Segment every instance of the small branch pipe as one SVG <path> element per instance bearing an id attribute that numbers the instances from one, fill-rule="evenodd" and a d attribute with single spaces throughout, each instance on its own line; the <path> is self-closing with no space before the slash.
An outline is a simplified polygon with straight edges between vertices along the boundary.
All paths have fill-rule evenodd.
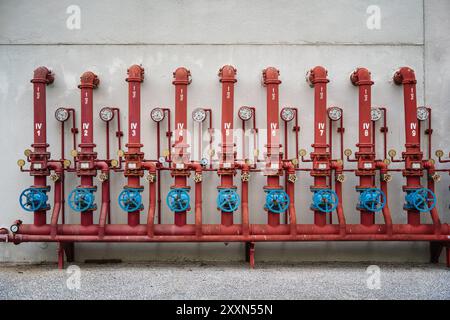
<path id="1" fill-rule="evenodd" d="M 264 189 L 266 190 L 281 189 L 279 181 L 280 175 L 282 175 L 281 158 L 281 151 L 279 123 L 279 86 L 281 82 L 279 79 L 279 70 L 273 67 L 268 67 L 262 71 L 263 83 L 266 87 L 267 101 L 267 137 L 265 169 L 265 174 L 267 177 L 267 183 Z M 280 214 L 268 210 L 268 224 L 272 226 L 276 226 L 280 224 Z"/>
<path id="2" fill-rule="evenodd" d="M 29 158 L 31 162 L 31 175 L 34 176 L 34 187 L 41 188 L 47 188 L 47 181 L 46 177 L 50 174 L 46 167 L 47 162 L 50 157 L 50 155 L 47 150 L 48 147 L 46 129 L 46 86 L 54 82 L 54 76 L 48 68 L 41 66 L 34 71 L 34 75 L 31 81 L 33 84 L 33 103 L 34 125 L 34 142 L 32 145 L 33 151 Z M 34 211 L 34 225 L 44 225 L 46 222 L 46 210 Z M 41 163 L 41 169 L 37 170 L 33 164 L 37 162 Z"/>
<path id="3" fill-rule="evenodd" d="M 129 149 L 125 154 L 125 176 L 127 177 L 128 181 L 126 188 L 138 189 L 143 190 L 143 186 L 140 185 L 140 177 L 142 177 L 144 173 L 142 166 L 144 155 L 141 151 L 142 146 L 140 129 L 141 131 L 141 84 L 144 80 L 144 69 L 139 65 L 133 65 L 127 70 L 128 76 L 126 79 L 129 88 L 128 129 L 128 142 L 125 146 Z M 128 212 L 128 224 L 131 226 L 137 226 L 140 222 L 140 209 L 132 212 Z"/>
<path id="4" fill-rule="evenodd" d="M 328 72 L 323 66 L 317 66 L 309 71 L 308 79 L 315 92 L 314 105 L 314 144 L 311 144 L 315 151 L 310 155 L 313 162 L 313 168 L 310 175 L 314 177 L 314 184 L 311 188 L 315 190 L 320 189 L 327 189 L 330 187 L 327 182 L 327 179 L 330 175 L 330 154 L 328 150 L 326 122 L 327 112 L 327 84 L 329 80 L 327 77 Z M 326 218 L 326 214 L 318 210 L 314 210 L 314 223 L 319 226 L 323 226 L 327 223 Z M 325 164 L 325 168 L 321 167 Z"/>
<path id="5" fill-rule="evenodd" d="M 202 179 L 201 179 L 195 182 L 195 220 L 196 236 L 200 237 L 202 234 Z M 202 166 L 198 163 L 194 163 L 190 166 L 195 172 L 195 174 L 200 176 L 201 178 L 202 172 Z"/>
<path id="6" fill-rule="evenodd" d="M 110 217 L 110 179 L 109 174 L 110 170 L 108 164 L 102 161 L 96 161 L 96 169 L 101 171 L 106 177 L 102 182 L 102 187 L 101 185 L 102 193 L 102 200 L 99 219 L 99 236 L 102 237 L 104 236 L 104 230 L 106 223 L 107 218 Z"/>
<path id="7" fill-rule="evenodd" d="M 434 194 L 435 192 L 435 182 L 433 178 L 432 177 L 434 176 L 435 172 L 435 166 L 433 162 L 434 161 L 425 161 L 424 164 L 424 168 L 426 169 L 427 175 L 427 188 L 431 190 Z M 435 226 L 435 233 L 439 235 L 440 233 L 441 235 L 441 223 L 438 212 L 437 205 L 437 203 L 431 211 L 431 216 L 433 223 Z"/>
<path id="8" fill-rule="evenodd" d="M 79 146 L 81 150 L 77 157 L 77 163 L 84 162 L 89 163 L 88 168 L 82 168 L 80 165 L 77 169 L 77 174 L 81 179 L 81 187 L 86 188 L 94 188 L 93 182 L 93 178 L 96 174 L 94 163 L 97 157 L 97 153 L 93 151 L 95 147 L 94 141 L 93 108 L 93 89 L 97 88 L 100 82 L 100 81 L 95 73 L 88 71 L 83 73 L 80 79 L 80 84 L 78 87 L 81 91 L 81 142 Z M 85 226 L 93 224 L 93 210 L 86 210 L 81 215 L 81 224 Z"/>
<path id="9" fill-rule="evenodd" d="M 149 172 L 152 178 L 149 179 L 149 205 L 147 219 L 147 234 L 150 238 L 154 236 L 154 222 L 155 218 L 156 198 L 156 188 L 154 179 L 157 178 L 157 165 L 152 162 L 144 162 L 143 165 Z"/>
<path id="10" fill-rule="evenodd" d="M 294 181 L 287 181 L 286 191 L 290 199 L 289 207 L 288 209 L 290 230 L 292 235 L 296 235 L 296 226 L 297 222 L 295 204 L 295 188 Z M 286 171 L 288 176 L 291 175 L 295 175 L 295 168 L 291 161 L 287 161 L 284 163 L 284 167 Z"/>
<path id="11" fill-rule="evenodd" d="M 49 168 L 55 171 L 56 175 L 56 180 L 54 184 L 54 205 L 51 218 L 51 236 L 54 237 L 58 234 L 56 232 L 57 230 L 57 226 L 61 210 L 63 203 L 63 184 L 64 182 L 63 177 L 64 173 L 63 168 L 61 162 L 49 162 Z"/>
<path id="12" fill-rule="evenodd" d="M 392 217 L 389 206 L 389 197 L 388 190 L 387 181 L 384 177 L 388 174 L 388 168 L 387 164 L 382 161 L 380 161 L 376 163 L 376 165 L 380 170 L 380 186 L 382 191 L 385 195 L 386 199 L 386 203 L 382 210 L 383 215 L 385 223 L 386 223 L 387 230 L 386 231 L 388 235 L 392 235 L 393 231 L 393 226 Z"/>
<path id="13" fill-rule="evenodd" d="M 365 68 L 358 68 L 350 75 L 350 82 L 359 88 L 359 140 L 356 146 L 360 149 L 354 154 L 358 162 L 358 168 L 356 171 L 356 176 L 359 176 L 360 184 L 355 188 L 358 190 L 371 188 L 375 188 L 375 161 L 374 138 L 373 131 L 371 127 L 373 124 L 371 120 L 371 87 L 374 83 L 371 79 L 371 72 Z M 375 214 L 372 212 L 358 208 L 361 216 L 361 223 L 364 225 L 371 225 L 375 223 Z"/>
<path id="14" fill-rule="evenodd" d="M 338 221 L 340 229 L 340 233 L 341 235 L 345 235 L 346 231 L 346 221 L 342 204 L 341 200 L 343 196 L 342 191 L 342 182 L 336 178 L 335 183 L 335 191 L 338 196 L 339 200 L 336 210 L 338 218 Z M 334 171 L 336 176 L 342 174 L 343 172 L 343 166 L 342 161 L 332 161 L 331 166 Z"/>
<path id="15" fill-rule="evenodd" d="M 244 162 L 241 167 L 241 213 L 242 233 L 243 235 L 247 235 L 249 234 L 250 224 L 249 219 L 248 196 L 248 183 L 249 179 L 243 178 L 242 177 L 242 176 L 246 177 L 245 176 L 249 177 L 250 169 L 249 165 L 248 164 Z"/>
<path id="16" fill-rule="evenodd" d="M 234 84 L 237 82 L 236 75 L 237 70 L 231 65 L 224 65 L 219 71 L 219 77 L 222 84 L 222 99 L 221 122 L 221 134 L 222 138 L 221 145 L 221 150 L 218 174 L 221 179 L 221 183 L 218 189 L 223 189 L 236 188 L 233 183 L 233 177 L 236 173 L 235 168 L 235 163 L 236 155 L 234 145 Z M 229 226 L 233 224 L 233 212 L 229 212 L 221 211 L 221 223 L 224 225 Z"/>
<path id="17" fill-rule="evenodd" d="M 171 154 L 172 158 L 172 167 L 171 174 L 175 179 L 175 184 L 170 188 L 181 188 L 188 189 L 187 180 L 187 176 L 190 174 L 186 167 L 190 162 L 190 155 L 187 151 L 189 145 L 187 139 L 187 87 L 191 81 L 190 71 L 183 67 L 181 67 L 176 69 L 173 75 L 174 80 L 172 82 L 175 86 L 175 123 L 174 152 Z M 175 225 L 182 226 L 186 224 L 187 218 L 186 211 L 179 212 L 176 212 L 174 217 Z"/>

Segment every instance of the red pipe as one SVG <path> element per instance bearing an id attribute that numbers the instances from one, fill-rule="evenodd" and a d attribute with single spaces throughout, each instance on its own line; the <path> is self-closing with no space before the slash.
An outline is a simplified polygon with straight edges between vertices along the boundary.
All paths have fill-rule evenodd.
<path id="1" fill-rule="evenodd" d="M 393 227 L 392 218 L 389 206 L 389 197 L 387 183 L 388 182 L 386 178 L 385 178 L 388 173 L 388 169 L 387 164 L 382 161 L 380 161 L 376 163 L 376 165 L 380 170 L 380 186 L 382 191 L 385 195 L 386 199 L 386 203 L 382 211 L 384 219 L 387 229 L 387 233 L 388 235 L 392 235 L 393 231 Z"/>
<path id="2" fill-rule="evenodd" d="M 268 67 L 262 71 L 263 83 L 266 87 L 267 107 L 267 143 L 266 148 L 267 152 L 266 157 L 265 171 L 264 173 L 267 177 L 267 185 L 263 188 L 266 190 L 277 189 L 281 189 L 279 181 L 280 175 L 282 175 L 280 141 L 279 118 L 279 86 L 281 82 L 279 79 L 279 70 L 273 67 Z M 268 224 L 271 226 L 276 226 L 280 224 L 280 214 L 274 212 L 268 211 Z"/>
<path id="3" fill-rule="evenodd" d="M 222 91 L 221 132 L 222 138 L 221 149 L 221 153 L 218 174 L 221 179 L 221 183 L 218 189 L 231 188 L 235 189 L 236 187 L 233 183 L 233 177 L 236 173 L 234 166 L 235 166 L 234 133 L 234 84 L 237 82 L 236 77 L 236 69 L 230 65 L 224 65 L 219 71 L 220 82 L 222 83 Z M 229 212 L 221 211 L 221 223 L 224 225 L 229 226 L 233 224 L 233 212 Z"/>
<path id="4" fill-rule="evenodd" d="M 264 224 L 251 224 L 249 230 L 249 235 L 291 235 L 291 240 L 310 235 L 340 235 L 341 239 L 348 235 L 386 235 L 387 227 L 385 224 L 376 224 L 369 226 L 364 226 L 360 224 L 347 224 L 345 228 L 345 235 L 341 234 L 341 226 L 328 224 L 325 226 L 318 226 L 314 224 L 298 224 L 295 226 L 298 237 L 292 235 L 291 226 L 283 224 L 276 226 L 272 226 Z M 172 224 L 162 224 L 158 225 L 154 225 L 154 235 L 170 238 L 174 236 L 189 235 L 195 235 L 197 231 L 196 226 L 191 224 L 180 227 Z M 423 224 L 416 226 L 405 224 L 393 224 L 393 236 L 397 236 L 419 235 L 417 236 L 429 235 L 438 236 L 434 233 L 435 227 L 431 224 Z M 105 225 L 105 236 L 130 236 L 147 235 L 147 226 L 141 225 L 133 227 L 126 224 Z M 243 235 L 241 224 L 235 224 L 232 226 L 224 226 L 220 224 L 203 224 L 201 229 L 202 231 L 202 238 L 208 235 L 220 236 L 231 235 Z M 99 229 L 99 225 L 82 226 L 65 224 L 57 226 L 58 235 L 70 235 L 74 236 L 79 235 L 98 235 Z M 51 225 L 36 226 L 32 224 L 21 224 L 17 235 L 50 235 L 51 231 Z M 448 224 L 442 224 L 441 235 L 450 235 L 450 229 Z M 447 237 L 446 241 L 450 241 Z"/>
<path id="5" fill-rule="evenodd" d="M 157 171 L 157 167 L 155 163 L 150 162 L 146 162 L 142 164 L 145 168 L 149 170 L 149 175 L 152 175 L 152 178 L 149 179 L 149 206 L 147 218 L 147 234 L 149 237 L 153 237 L 154 233 L 154 222 L 156 202 L 156 189 L 154 181 L 154 178 L 158 176 L 156 175 Z"/>
<path id="6" fill-rule="evenodd" d="M 188 189 L 187 180 L 187 176 L 190 174 L 186 167 L 190 162 L 190 156 L 187 150 L 189 146 L 187 139 L 187 86 L 191 83 L 190 75 L 190 71 L 183 67 L 181 67 L 176 69 L 173 75 L 174 79 L 172 83 L 175 85 L 175 132 L 174 151 L 172 154 L 172 167 L 171 174 L 175 179 L 175 184 L 170 188 L 183 188 Z M 185 226 L 187 218 L 186 211 L 182 212 L 176 212 L 174 219 L 176 226 Z"/>
<path id="7" fill-rule="evenodd" d="M 81 177 L 81 187 L 86 188 L 94 188 L 93 181 L 93 177 L 97 174 L 94 165 L 97 155 L 94 151 L 95 146 L 93 136 L 93 89 L 97 88 L 100 82 L 97 76 L 93 72 L 87 71 L 80 77 L 80 85 L 77 87 L 81 89 L 81 142 L 79 146 L 81 150 L 77 158 L 78 162 L 84 161 L 89 163 L 89 168 L 87 169 L 79 167 L 77 170 L 77 175 Z M 81 215 L 81 224 L 85 226 L 93 224 L 93 210 L 86 210 Z"/>
<path id="8" fill-rule="evenodd" d="M 51 219 L 51 234 L 53 237 L 56 236 L 57 226 L 62 205 L 63 197 L 62 193 L 63 189 L 63 173 L 64 175 L 62 164 L 59 162 L 49 162 L 49 168 L 54 170 L 57 175 L 57 179 L 54 184 L 54 205 L 52 214 Z"/>
<path id="9" fill-rule="evenodd" d="M 141 120 L 140 116 L 141 112 L 141 84 L 144 80 L 144 69 L 138 65 L 133 65 L 127 70 L 128 76 L 126 79 L 129 87 L 129 97 L 128 102 L 129 106 L 128 111 L 128 142 L 126 145 L 128 151 L 125 155 L 125 165 L 126 169 L 124 175 L 129 179 L 126 187 L 136 189 L 144 189 L 140 184 L 140 177 L 142 177 L 144 173 L 142 169 L 142 162 L 144 158 L 144 154 L 140 151 L 142 147 L 140 129 L 141 131 Z M 132 212 L 128 212 L 128 224 L 131 226 L 137 226 L 140 222 L 140 210 Z"/>
<path id="10" fill-rule="evenodd" d="M 359 141 L 356 146 L 360 149 L 354 154 L 358 162 L 357 169 L 355 175 L 360 177 L 360 183 L 356 188 L 357 190 L 362 189 L 375 188 L 375 153 L 373 140 L 374 140 L 373 131 L 371 127 L 373 124 L 371 120 L 371 87 L 374 83 L 371 79 L 371 73 L 365 68 L 358 68 L 350 75 L 350 80 L 354 86 L 358 86 L 359 90 Z M 371 225 L 375 223 L 375 213 L 359 208 L 361 217 L 361 223 L 364 225 Z"/>
<path id="11" fill-rule="evenodd" d="M 31 164 L 31 170 L 30 174 L 34 177 L 34 187 L 43 188 L 47 188 L 47 183 L 46 178 L 50 173 L 46 166 L 50 156 L 47 150 L 48 147 L 46 129 L 46 85 L 53 83 L 54 79 L 54 76 L 48 68 L 42 66 L 36 69 L 31 83 L 33 83 L 33 103 L 34 125 L 34 143 L 32 144 L 33 150 L 29 157 Z M 34 225 L 44 225 L 46 222 L 46 209 L 45 209 L 34 212 Z M 35 167 L 35 163 L 40 163 L 42 168 Z"/>
<path id="12" fill-rule="evenodd" d="M 394 83 L 398 85 L 403 85 L 404 103 L 405 129 L 406 140 L 405 145 L 405 152 L 402 153 L 402 157 L 405 163 L 405 168 L 403 171 L 403 176 L 406 177 L 406 185 L 402 187 L 404 191 L 408 190 L 422 188 L 420 180 L 423 174 L 422 163 L 423 154 L 420 147 L 420 134 L 417 116 L 416 77 L 415 76 L 414 70 L 408 67 L 402 67 L 394 74 L 393 79 Z M 407 209 L 407 219 L 409 224 L 416 225 L 420 225 L 420 211 L 413 209 Z"/>
<path id="13" fill-rule="evenodd" d="M 309 72 L 308 79 L 315 91 L 314 108 L 314 144 L 311 144 L 315 151 L 311 153 L 311 158 L 313 162 L 313 168 L 310 173 L 314 178 L 314 182 L 313 189 L 325 189 L 329 188 L 326 178 L 330 176 L 330 154 L 327 150 L 329 146 L 327 142 L 326 122 L 327 112 L 327 84 L 329 80 L 327 77 L 327 70 L 321 66 L 316 66 Z M 314 210 L 314 223 L 319 226 L 325 226 L 327 222 L 326 219 L 326 214 L 318 210 Z"/>

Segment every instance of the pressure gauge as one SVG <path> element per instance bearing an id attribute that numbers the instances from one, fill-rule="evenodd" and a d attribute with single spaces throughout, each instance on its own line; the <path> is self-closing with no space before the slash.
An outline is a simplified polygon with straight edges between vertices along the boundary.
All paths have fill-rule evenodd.
<path id="1" fill-rule="evenodd" d="M 203 166 L 207 166 L 209 164 L 209 160 L 207 158 L 203 158 L 200 160 L 200 164 Z"/>
<path id="2" fill-rule="evenodd" d="M 333 106 L 333 107 L 328 108 L 328 116 L 332 121 L 336 121 L 340 119 L 341 119 L 342 115 L 342 109 L 338 107 Z"/>
<path id="3" fill-rule="evenodd" d="M 417 108 L 417 118 L 419 121 L 423 121 L 428 119 L 429 115 L 429 111 L 428 108 L 422 106 Z"/>
<path id="4" fill-rule="evenodd" d="M 239 108 L 238 114 L 240 119 L 244 121 L 247 121 L 251 119 L 253 115 L 253 109 L 247 106 L 243 106 Z"/>
<path id="5" fill-rule="evenodd" d="M 61 122 L 65 122 L 69 117 L 69 113 L 67 109 L 62 107 L 60 108 L 58 108 L 55 112 L 55 116 L 56 120 L 60 121 Z"/>
<path id="6" fill-rule="evenodd" d="M 194 110 L 192 114 L 192 119 L 196 122 L 200 123 L 204 121 L 206 118 L 206 111 L 202 108 L 198 108 Z"/>
<path id="7" fill-rule="evenodd" d="M 164 119 L 165 115 L 164 110 L 158 107 L 157 107 L 151 110 L 151 119 L 156 122 L 160 122 Z"/>
<path id="8" fill-rule="evenodd" d="M 113 109 L 112 109 L 108 107 L 105 107 L 100 110 L 100 114 L 99 114 L 102 121 L 108 122 L 112 120 L 114 116 L 114 114 Z"/>
<path id="9" fill-rule="evenodd" d="M 19 226 L 16 224 L 14 224 L 10 226 L 10 229 L 12 233 L 17 233 L 19 230 Z"/>
<path id="10" fill-rule="evenodd" d="M 378 108 L 371 108 L 371 120 L 373 121 L 377 121 L 381 118 L 382 114 L 381 110 Z"/>
<path id="11" fill-rule="evenodd" d="M 282 109 L 280 113 L 280 117 L 281 117 L 283 121 L 287 122 L 291 121 L 294 117 L 295 115 L 295 111 L 294 109 L 289 107 L 286 107 Z"/>

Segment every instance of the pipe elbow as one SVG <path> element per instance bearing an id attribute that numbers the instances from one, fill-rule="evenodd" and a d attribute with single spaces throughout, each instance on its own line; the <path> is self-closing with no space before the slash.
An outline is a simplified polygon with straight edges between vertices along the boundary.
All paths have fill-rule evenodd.
<path id="1" fill-rule="evenodd" d="M 107 172 L 109 171 L 109 167 L 107 163 L 104 161 L 96 161 L 95 164 L 96 169 L 101 170 L 103 172 Z"/>
<path id="2" fill-rule="evenodd" d="M 343 162 L 341 161 L 331 161 L 331 168 L 335 170 L 337 172 L 342 172 L 343 170 Z"/>
<path id="3" fill-rule="evenodd" d="M 82 74 L 80 78 L 80 85 L 77 87 L 81 89 L 84 88 L 90 88 L 94 89 L 97 88 L 100 82 L 100 81 L 96 74 L 90 71 L 87 71 Z"/>
<path id="4" fill-rule="evenodd" d="M 327 78 L 328 72 L 324 67 L 320 66 L 316 66 L 309 71 L 307 76 L 307 80 L 313 85 L 317 83 L 328 83 L 329 79 Z"/>
<path id="5" fill-rule="evenodd" d="M 191 74 L 189 70 L 187 68 L 183 67 L 178 67 L 173 73 L 173 77 L 174 79 L 172 83 L 175 85 L 178 84 L 185 84 L 187 85 L 191 83 Z"/>
<path id="6" fill-rule="evenodd" d="M 219 73 L 218 74 L 220 78 L 220 82 L 230 82 L 234 83 L 237 82 L 236 76 L 237 72 L 237 70 L 234 66 L 228 65 L 224 65 L 223 67 L 219 69 Z"/>
<path id="7" fill-rule="evenodd" d="M 262 71 L 263 80 L 263 84 L 265 85 L 270 84 L 280 84 L 281 82 L 281 80 L 279 80 L 279 70 L 274 67 L 268 67 Z"/>
<path id="8" fill-rule="evenodd" d="M 353 85 L 357 86 L 362 85 L 373 85 L 374 83 L 371 79 L 371 73 L 368 69 L 364 68 L 357 68 L 350 76 L 350 81 L 351 81 Z"/>
<path id="9" fill-rule="evenodd" d="M 416 84 L 417 82 L 414 70 L 409 67 L 402 67 L 394 73 L 393 79 L 394 83 L 398 85 L 403 84 Z"/>
<path id="10" fill-rule="evenodd" d="M 30 81 L 33 83 L 41 83 L 50 84 L 54 82 L 54 75 L 51 70 L 44 66 L 40 66 L 34 70 L 33 79 Z"/>
<path id="11" fill-rule="evenodd" d="M 140 65 L 135 64 L 130 67 L 127 70 L 128 77 L 126 79 L 127 82 L 143 82 L 144 80 L 144 68 Z"/>
<path id="12" fill-rule="evenodd" d="M 156 173 L 157 167 L 156 163 L 152 162 L 144 162 L 143 161 L 142 166 L 150 172 L 154 173 L 155 171 Z"/>
<path id="13" fill-rule="evenodd" d="M 56 172 L 61 173 L 63 172 L 63 166 L 61 162 L 57 161 L 51 161 L 48 163 L 48 167 Z"/>
<path id="14" fill-rule="evenodd" d="M 191 169 L 198 173 L 201 173 L 203 169 L 201 165 L 202 164 L 200 164 L 196 162 L 192 163 L 191 162 L 190 167 Z"/>

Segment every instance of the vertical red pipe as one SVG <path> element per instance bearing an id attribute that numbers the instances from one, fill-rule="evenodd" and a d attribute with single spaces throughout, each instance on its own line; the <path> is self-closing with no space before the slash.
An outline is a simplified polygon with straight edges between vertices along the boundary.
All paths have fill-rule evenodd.
<path id="1" fill-rule="evenodd" d="M 93 89 L 97 88 L 99 81 L 98 77 L 93 72 L 87 71 L 81 75 L 79 88 L 81 89 L 81 143 L 79 144 L 80 150 L 79 158 L 85 160 L 92 162 L 92 166 L 97 154 L 94 151 L 95 146 L 93 138 Z M 80 174 L 81 178 L 81 187 L 86 188 L 93 188 L 93 178 L 96 174 L 96 170 L 93 170 L 88 172 Z M 81 224 L 84 226 L 93 225 L 93 210 L 88 210 L 81 213 Z"/>
<path id="2" fill-rule="evenodd" d="M 398 85 L 403 85 L 404 95 L 405 136 L 406 138 L 405 147 L 406 151 L 402 154 L 405 162 L 405 168 L 403 171 L 403 176 L 406 177 L 406 186 L 403 186 L 404 190 L 421 188 L 420 178 L 423 174 L 422 168 L 416 169 L 412 168 L 413 162 L 421 162 L 423 155 L 420 148 L 420 135 L 417 117 L 416 80 L 414 70 L 408 67 L 401 67 L 394 75 L 393 80 Z M 416 210 L 411 209 L 407 211 L 408 223 L 412 225 L 420 225 L 420 213 Z"/>
<path id="3" fill-rule="evenodd" d="M 375 162 L 374 137 L 372 128 L 373 124 L 371 120 L 371 87 L 374 83 L 371 79 L 371 74 L 367 68 L 358 68 L 350 75 L 350 81 L 359 88 L 359 141 L 356 146 L 360 149 L 355 155 L 358 162 L 358 169 L 356 170 L 356 174 L 360 179 L 360 184 L 355 188 L 359 189 L 375 187 Z M 361 216 L 361 223 L 364 225 L 369 226 L 375 223 L 375 213 L 367 211 L 359 208 Z"/>
<path id="4" fill-rule="evenodd" d="M 280 175 L 282 174 L 281 167 L 280 137 L 279 122 L 279 84 L 282 82 L 279 79 L 279 70 L 273 67 L 269 67 L 263 70 L 263 82 L 266 87 L 267 101 L 267 147 L 265 175 L 267 175 L 267 184 L 264 188 L 268 190 L 273 189 L 281 189 L 279 181 Z M 268 211 L 268 224 L 272 226 L 276 226 L 280 224 L 280 214 Z"/>
<path id="5" fill-rule="evenodd" d="M 46 85 L 53 83 L 54 79 L 54 76 L 48 68 L 41 66 L 36 69 L 31 83 L 33 83 L 33 95 L 34 131 L 34 141 L 32 145 L 34 150 L 33 154 L 37 154 L 31 159 L 38 158 L 45 161 L 49 160 L 50 155 L 47 151 L 48 143 L 47 145 L 46 124 Z M 34 187 L 43 188 L 47 188 L 47 181 L 46 177 L 50 174 L 47 170 L 44 172 L 34 171 L 32 167 L 31 175 L 34 175 Z M 39 226 L 46 224 L 46 210 L 34 211 L 34 224 Z"/>
<path id="6" fill-rule="evenodd" d="M 219 71 L 220 82 L 222 83 L 222 99 L 221 122 L 221 131 L 222 141 L 221 146 L 220 169 L 218 172 L 221 178 L 221 184 L 219 188 L 236 188 L 233 184 L 233 177 L 235 173 L 234 163 L 235 163 L 234 141 L 233 137 L 234 125 L 233 116 L 234 118 L 234 83 L 237 82 L 236 77 L 236 69 L 230 65 L 224 65 Z M 233 212 L 227 212 L 221 211 L 221 223 L 224 225 L 229 226 L 233 224 Z"/>
<path id="7" fill-rule="evenodd" d="M 187 170 L 187 166 L 190 160 L 190 155 L 186 152 L 189 145 L 187 139 L 187 87 L 190 83 L 190 71 L 183 67 L 181 67 L 176 69 L 173 75 L 174 79 L 172 83 L 175 85 L 175 126 L 174 151 L 172 154 L 173 166 L 172 175 L 176 179 L 173 188 L 188 188 L 187 183 L 187 177 L 189 173 Z M 175 213 L 174 221 L 177 226 L 182 226 L 186 224 L 187 218 L 186 211 Z"/>
<path id="8" fill-rule="evenodd" d="M 327 83 L 330 81 L 327 78 L 327 70 L 321 66 L 315 66 L 309 73 L 309 81 L 315 92 L 314 101 L 314 144 L 311 146 L 315 149 L 311 155 L 313 163 L 313 168 L 310 175 L 314 177 L 313 189 L 322 189 L 329 188 L 327 182 L 327 178 L 330 174 L 330 154 L 328 151 L 326 122 L 327 116 Z M 326 225 L 326 214 L 318 210 L 314 210 L 314 223 L 317 225 L 322 226 Z M 326 164 L 326 168 L 321 170 L 320 166 Z"/>
<path id="9" fill-rule="evenodd" d="M 128 76 L 126 79 L 129 88 L 128 111 L 128 142 L 126 146 L 128 149 L 126 156 L 126 167 L 129 168 L 128 163 L 130 160 L 137 164 L 135 169 L 126 170 L 125 175 L 127 176 L 128 182 L 127 187 L 138 189 L 143 188 L 140 184 L 140 178 L 143 174 L 143 170 L 141 170 L 141 163 L 143 159 L 143 154 L 141 151 L 142 146 L 141 141 L 141 136 L 140 132 L 141 128 L 141 84 L 144 80 L 144 69 L 138 65 L 133 65 L 127 70 Z M 128 213 L 128 224 L 131 226 L 137 226 L 140 222 L 140 210 Z"/>

